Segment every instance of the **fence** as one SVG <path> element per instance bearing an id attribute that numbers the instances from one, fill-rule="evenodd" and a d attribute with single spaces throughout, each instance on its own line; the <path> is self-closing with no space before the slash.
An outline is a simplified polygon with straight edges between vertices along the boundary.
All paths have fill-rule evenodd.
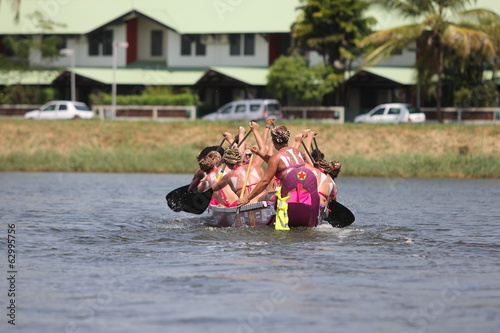
<path id="1" fill-rule="evenodd" d="M 476 123 L 481 122 L 495 122 L 500 121 L 500 108 L 450 108 L 446 107 L 441 109 L 442 114 L 442 118 L 445 123 L 450 122 Z M 438 120 L 436 108 L 422 107 L 421 109 L 426 115 L 427 122 L 428 121 Z"/>
<path id="2" fill-rule="evenodd" d="M 116 114 L 113 114 L 111 106 L 107 105 L 97 105 L 93 107 L 93 109 L 101 120 L 108 119 L 119 119 L 140 120 L 149 119 L 159 121 L 165 121 L 186 119 L 195 120 L 196 116 L 196 106 L 116 106 Z M 27 105 L 0 105 L 0 116 L 17 117 L 23 117 L 26 112 L 40 108 L 42 105 Z"/>
<path id="3" fill-rule="evenodd" d="M 121 106 L 123 105 L 116 106 L 114 114 L 111 106 L 107 105 L 97 105 L 92 108 L 97 112 L 101 120 L 110 119 L 123 119 L 138 120 L 149 119 L 157 121 L 164 121 L 185 119 L 194 120 L 196 119 L 196 106 L 149 106 L 137 105 Z"/>
<path id="4" fill-rule="evenodd" d="M 0 105 L 0 116 L 21 117 L 23 117 L 25 113 L 34 110 L 38 109 L 42 105 L 33 105 L 29 104 L 17 105 L 6 104 L 4 105 Z"/>
<path id="5" fill-rule="evenodd" d="M 287 107 L 283 107 L 283 117 L 290 119 L 298 119 L 317 120 L 323 122 L 329 122 L 339 124 L 343 124 L 345 120 L 345 111 L 344 107 L 339 106 L 331 107 L 321 107 L 299 106 L 289 106 Z"/>

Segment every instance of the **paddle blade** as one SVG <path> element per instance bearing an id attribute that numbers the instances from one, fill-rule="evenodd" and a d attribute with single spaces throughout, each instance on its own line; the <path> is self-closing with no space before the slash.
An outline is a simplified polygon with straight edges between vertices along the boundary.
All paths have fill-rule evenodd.
<path id="1" fill-rule="evenodd" d="M 182 202 L 183 196 L 185 196 L 188 192 L 189 185 L 187 185 L 176 189 L 172 191 L 166 195 L 166 200 L 169 207 L 171 209 L 175 212 L 179 212 L 182 211 Z"/>
<path id="2" fill-rule="evenodd" d="M 166 197 L 167 203 L 170 209 L 172 209 L 174 212 L 178 212 L 182 211 L 198 215 L 203 213 L 207 208 L 209 204 L 213 194 L 213 189 L 208 189 L 207 191 L 200 193 L 196 191 L 188 191 L 189 185 L 186 185 L 170 192 Z"/>
<path id="3" fill-rule="evenodd" d="M 342 228 L 351 225 L 355 221 L 355 217 L 351 211 L 347 208 L 338 202 L 333 200 L 329 203 L 328 208 L 330 211 L 326 220 L 334 227 Z"/>

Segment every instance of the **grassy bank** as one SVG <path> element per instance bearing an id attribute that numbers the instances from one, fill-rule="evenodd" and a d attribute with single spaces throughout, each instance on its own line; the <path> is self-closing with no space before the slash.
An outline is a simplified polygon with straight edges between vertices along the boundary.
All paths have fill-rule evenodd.
<path id="1" fill-rule="evenodd" d="M 223 131 L 235 132 L 238 126 L 233 123 L 177 122 L 173 123 L 77 121 L 33 121 L 2 119 L 0 123 L 0 171 L 75 171 L 98 172 L 147 172 L 192 173 L 197 167 L 195 156 L 204 146 L 220 144 Z M 409 124 L 391 125 L 371 125 L 357 124 L 333 125 L 303 122 L 288 122 L 288 126 L 294 135 L 304 128 L 311 128 L 319 133 L 317 143 L 328 159 L 339 159 L 343 165 L 342 175 L 366 176 L 500 178 L 500 126 L 492 125 L 473 126 L 469 125 L 413 125 Z M 249 136 L 248 143 L 254 144 L 253 138 Z"/>

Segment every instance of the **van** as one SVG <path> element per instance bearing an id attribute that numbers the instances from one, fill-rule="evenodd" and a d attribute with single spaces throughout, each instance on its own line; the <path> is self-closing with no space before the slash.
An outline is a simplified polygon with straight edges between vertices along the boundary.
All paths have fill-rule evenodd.
<path id="1" fill-rule="evenodd" d="M 229 102 L 221 107 L 215 112 L 206 115 L 202 117 L 203 120 L 212 121 L 222 120 L 233 121 L 250 121 L 263 120 L 273 116 L 276 120 L 282 117 L 282 109 L 279 101 L 272 99 L 248 99 L 246 100 L 241 100 Z"/>

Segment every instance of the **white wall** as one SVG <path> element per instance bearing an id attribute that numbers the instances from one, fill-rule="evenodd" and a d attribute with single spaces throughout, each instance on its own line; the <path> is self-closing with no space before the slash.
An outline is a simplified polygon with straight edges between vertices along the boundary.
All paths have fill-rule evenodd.
<path id="1" fill-rule="evenodd" d="M 167 55 L 168 43 L 169 40 L 168 35 L 169 30 L 158 24 L 144 17 L 140 17 L 138 20 L 138 51 L 137 49 L 138 60 L 143 60 L 147 61 L 156 60 L 166 60 Z M 162 56 L 151 56 L 151 31 L 158 30 L 163 31 L 163 49 Z"/>
<path id="2" fill-rule="evenodd" d="M 102 44 L 101 47 L 101 55 L 95 56 L 88 56 L 88 37 L 83 35 L 72 38 L 68 38 L 67 41 L 66 48 L 75 50 L 75 59 L 76 67 L 112 67 L 112 56 L 102 56 Z M 126 25 L 114 25 L 106 27 L 106 30 L 113 30 L 114 40 L 118 42 L 126 41 Z M 71 59 L 68 57 L 63 56 L 58 59 L 48 64 L 48 66 L 59 67 L 70 67 Z M 118 48 L 117 57 L 117 67 L 126 67 L 126 49 Z M 32 64 L 38 64 L 41 62 L 39 52 L 33 51 L 31 58 Z"/>
<path id="3" fill-rule="evenodd" d="M 202 56 L 198 56 L 194 54 L 194 42 L 192 56 L 181 56 L 180 47 L 181 49 L 181 36 L 175 32 L 169 31 L 167 38 L 169 42 L 168 50 L 167 63 L 168 67 L 199 67 L 222 66 L 233 66 L 264 67 L 268 67 L 268 42 L 260 35 L 256 34 L 255 43 L 255 55 L 249 56 L 245 55 L 233 56 L 229 56 L 229 41 L 223 44 L 219 43 L 206 45 L 206 55 Z"/>

